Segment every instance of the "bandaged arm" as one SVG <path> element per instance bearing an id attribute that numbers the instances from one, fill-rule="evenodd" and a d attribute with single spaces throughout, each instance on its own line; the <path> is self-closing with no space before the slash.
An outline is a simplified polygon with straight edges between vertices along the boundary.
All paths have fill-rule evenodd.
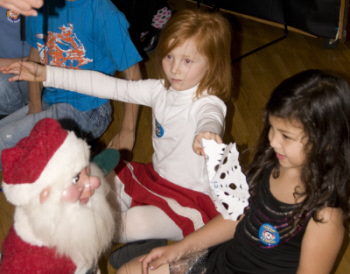
<path id="1" fill-rule="evenodd" d="M 96 97 L 120 101 L 128 103 L 140 104 L 149 106 L 151 97 L 147 93 L 152 90 L 151 86 L 155 81 L 144 80 L 134 81 L 112 77 L 96 71 L 84 70 L 74 70 L 57 67 L 46 66 L 46 81 L 43 83 L 45 87 L 53 87 L 72 91 Z"/>

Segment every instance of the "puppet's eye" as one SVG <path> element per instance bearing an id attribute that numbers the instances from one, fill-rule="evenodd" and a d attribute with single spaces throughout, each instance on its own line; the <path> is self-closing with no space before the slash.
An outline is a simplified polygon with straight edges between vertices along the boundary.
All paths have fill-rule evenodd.
<path id="1" fill-rule="evenodd" d="M 77 183 L 79 179 L 80 173 L 78 173 L 76 177 L 73 178 L 72 183 L 75 184 Z"/>

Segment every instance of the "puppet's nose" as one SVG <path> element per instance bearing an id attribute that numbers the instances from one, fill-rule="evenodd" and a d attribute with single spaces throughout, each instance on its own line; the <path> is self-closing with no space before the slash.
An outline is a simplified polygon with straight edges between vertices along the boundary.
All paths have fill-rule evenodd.
<path id="1" fill-rule="evenodd" d="M 82 179 L 81 177 L 76 184 L 72 184 L 66 188 L 62 196 L 62 199 L 68 202 L 73 203 L 77 202 L 79 199 L 82 204 L 86 204 L 91 196 L 93 195 L 95 189 L 99 187 L 100 185 L 100 180 L 98 177 L 94 176 L 87 176 L 89 177 Z"/>
<path id="2" fill-rule="evenodd" d="M 83 204 L 87 203 L 89 199 L 93 194 L 95 189 L 99 187 L 101 183 L 99 178 L 95 176 L 90 176 L 88 181 L 83 185 L 83 190 L 79 199 L 81 200 L 79 201 Z"/>

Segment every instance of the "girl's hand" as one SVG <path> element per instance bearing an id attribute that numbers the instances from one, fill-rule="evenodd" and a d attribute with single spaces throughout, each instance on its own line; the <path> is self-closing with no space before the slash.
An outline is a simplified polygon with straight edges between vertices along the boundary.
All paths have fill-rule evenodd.
<path id="1" fill-rule="evenodd" d="M 203 132 L 198 134 L 197 134 L 194 140 L 193 145 L 193 149 L 196 154 L 200 155 L 205 156 L 205 154 L 200 142 L 202 138 L 209 140 L 213 139 L 214 140 L 218 143 L 221 144 L 222 142 L 221 136 L 211 132 Z"/>
<path id="2" fill-rule="evenodd" d="M 0 68 L 0 71 L 5 74 L 18 74 L 7 81 L 13 82 L 14 81 L 20 80 L 36 82 L 42 82 L 46 81 L 46 67 L 42 65 L 32 62 L 25 62 L 19 61 L 4 67 Z"/>
<path id="3" fill-rule="evenodd" d="M 183 254 L 183 250 L 181 250 L 179 243 L 175 243 L 170 245 L 156 248 L 154 249 L 148 254 L 144 256 L 139 259 L 139 262 L 142 263 L 142 272 L 143 274 L 147 274 L 149 269 L 150 270 L 154 270 L 164 264 L 168 264 L 175 261 L 180 259 Z"/>

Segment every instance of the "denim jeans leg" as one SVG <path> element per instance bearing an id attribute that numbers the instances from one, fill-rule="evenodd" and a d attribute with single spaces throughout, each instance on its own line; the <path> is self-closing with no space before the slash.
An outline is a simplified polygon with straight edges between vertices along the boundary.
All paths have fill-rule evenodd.
<path id="1" fill-rule="evenodd" d="M 28 86 L 28 82 L 24 81 L 9 82 L 8 79 L 15 75 L 11 74 L 2 74 L 0 71 L 0 115 L 8 115 L 16 111 L 24 106 L 28 103 L 29 99 Z"/>
<path id="2" fill-rule="evenodd" d="M 27 136 L 29 136 L 30 132 L 36 123 L 42 119 L 47 118 L 53 118 L 59 121 L 66 130 L 73 130 L 77 133 L 79 137 L 87 139 L 88 141 L 98 137 L 106 130 L 111 120 L 111 107 L 108 101 L 107 103 L 93 110 L 82 112 L 70 105 L 65 103 L 56 104 L 49 106 L 43 102 L 43 112 L 33 114 L 26 116 L 28 112 L 28 107 L 26 106 L 11 115 L 7 116 L 2 120 L 0 120 L 0 156 L 3 149 L 9 148 L 15 146 L 19 140 Z M 0 163 L 0 170 L 2 170 L 2 166 Z"/>
<path id="3" fill-rule="evenodd" d="M 26 106 L 6 117 L 0 121 L 0 155 L 4 149 L 12 147 L 16 145 L 18 141 L 27 136 L 28 136 L 31 130 L 34 126 L 37 121 L 39 121 L 37 115 L 30 115 L 26 116 L 28 112 L 28 106 Z M 2 165 L 0 162 L 0 170 L 2 170 Z"/>
<path id="4" fill-rule="evenodd" d="M 90 141 L 99 137 L 102 135 L 109 125 L 111 121 L 111 106 L 109 102 L 108 102 L 103 105 L 94 109 L 87 111 L 80 111 L 72 106 L 68 104 L 63 103 L 52 105 L 50 108 L 50 112 L 52 113 L 52 117 L 59 121 L 63 128 L 73 131 L 81 138 Z"/>
<path id="5" fill-rule="evenodd" d="M 109 101 L 103 105 L 92 110 L 83 112 L 80 112 L 79 121 L 79 129 L 83 132 L 82 137 L 89 141 L 96 139 L 102 135 L 105 131 L 109 125 L 111 121 L 111 115 L 112 111 L 111 106 Z"/>

